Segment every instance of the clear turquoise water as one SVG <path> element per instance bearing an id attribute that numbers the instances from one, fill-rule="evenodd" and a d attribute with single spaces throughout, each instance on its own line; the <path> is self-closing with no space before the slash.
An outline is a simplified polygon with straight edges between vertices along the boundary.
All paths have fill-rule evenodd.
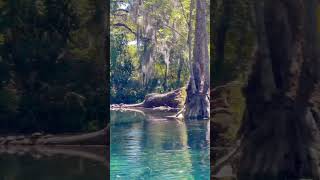
<path id="1" fill-rule="evenodd" d="M 166 114 L 158 114 L 154 112 L 150 112 L 144 116 L 139 113 L 129 112 L 111 112 L 111 129 L 110 176 L 112 180 L 207 180 L 210 176 L 210 166 L 208 121 L 189 121 L 181 122 L 165 118 Z"/>

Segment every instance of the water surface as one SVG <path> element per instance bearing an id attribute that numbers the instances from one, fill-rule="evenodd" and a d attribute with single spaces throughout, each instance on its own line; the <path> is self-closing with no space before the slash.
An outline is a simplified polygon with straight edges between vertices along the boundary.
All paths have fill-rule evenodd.
<path id="1" fill-rule="evenodd" d="M 167 118 L 165 117 L 172 114 L 166 114 L 154 112 L 146 112 L 142 113 L 136 112 L 121 112 L 111 111 L 111 130 L 110 175 L 112 180 L 170 180 L 207 180 L 210 176 L 210 166 L 208 121 L 187 121 L 183 122 Z"/>
<path id="2" fill-rule="evenodd" d="M 0 180 L 107 180 L 107 166 L 103 159 L 105 159 L 105 154 L 97 153 L 91 150 L 87 151 L 87 149 L 78 150 L 70 149 L 41 148 L 9 147 L 0 147 Z"/>

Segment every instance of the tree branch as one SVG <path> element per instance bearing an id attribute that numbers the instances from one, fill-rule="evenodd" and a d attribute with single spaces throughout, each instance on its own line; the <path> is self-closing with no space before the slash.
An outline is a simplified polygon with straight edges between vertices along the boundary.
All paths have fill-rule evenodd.
<path id="1" fill-rule="evenodd" d="M 136 36 L 137 36 L 136 32 L 135 32 L 129 27 L 125 24 L 121 23 L 116 23 L 112 25 L 118 27 L 123 27 L 127 29 L 129 31 Z"/>
<path id="2" fill-rule="evenodd" d="M 130 12 L 126 9 L 117 9 L 113 11 L 113 13 L 118 12 L 123 12 L 128 13 Z"/>
<path id="3" fill-rule="evenodd" d="M 186 40 L 187 40 L 187 38 L 175 29 L 172 27 L 168 25 L 164 24 L 164 26 L 169 28 L 176 32 L 178 34 Z"/>

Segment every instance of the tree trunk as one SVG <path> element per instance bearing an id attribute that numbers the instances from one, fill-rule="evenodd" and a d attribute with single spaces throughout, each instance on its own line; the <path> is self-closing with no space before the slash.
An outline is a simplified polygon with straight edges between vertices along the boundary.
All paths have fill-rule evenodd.
<path id="1" fill-rule="evenodd" d="M 199 119 L 209 118 L 210 113 L 209 112 L 209 107 L 210 105 L 208 93 L 209 93 L 210 80 L 209 75 L 209 66 L 208 43 L 208 39 L 206 13 L 206 1 L 200 0 L 196 0 L 196 24 L 195 37 L 194 52 L 191 75 L 187 89 L 187 96 L 184 115 L 186 117 L 184 118 Z"/>
<path id="2" fill-rule="evenodd" d="M 164 91 L 166 92 L 168 88 L 168 81 L 167 83 L 168 79 L 167 81 L 168 77 L 169 70 L 169 66 L 166 62 L 165 69 L 165 74 L 163 86 Z"/>
<path id="3" fill-rule="evenodd" d="M 176 84 L 177 87 L 181 87 L 181 74 L 183 67 L 184 63 L 184 59 L 180 57 L 178 62 L 179 64 L 177 75 L 177 79 Z"/>
<path id="4" fill-rule="evenodd" d="M 215 53 L 214 60 L 213 71 L 214 75 L 212 76 L 215 77 L 211 80 L 216 80 L 214 83 L 224 84 L 223 79 L 223 68 L 224 62 L 225 56 L 224 58 L 225 50 L 225 44 L 227 36 L 227 32 L 229 28 L 230 15 L 232 2 L 229 2 L 232 0 L 226 0 L 222 2 L 223 6 L 222 14 L 220 16 L 215 29 L 214 44 L 214 55 Z"/>
<path id="5" fill-rule="evenodd" d="M 106 27 L 107 19 L 107 5 L 105 1 L 106 0 L 95 0 L 96 11 L 95 14 L 93 21 L 94 26 L 92 31 L 94 38 L 95 36 L 96 46 L 95 44 L 97 54 L 96 59 L 97 70 L 96 74 L 100 82 L 98 83 L 103 84 L 104 88 L 106 84 L 107 83 L 106 78 L 105 71 L 106 73 L 107 57 L 107 52 L 108 50 L 106 46 L 107 40 L 107 25 Z M 106 92 L 105 88 L 103 92 Z"/>
<path id="6" fill-rule="evenodd" d="M 241 145 L 238 175 L 240 180 L 261 179 L 295 179 L 306 178 L 319 179 L 320 146 L 319 119 L 319 114 L 312 112 L 311 96 L 315 91 L 316 84 L 319 83 L 319 65 L 316 24 L 316 0 L 303 1 L 299 0 L 255 0 L 257 43 L 258 47 L 255 56 L 255 63 L 245 91 L 247 107 L 239 134 L 242 140 Z"/>
<path id="7" fill-rule="evenodd" d="M 190 5 L 190 11 L 188 25 L 188 40 L 187 38 L 188 46 L 188 56 L 189 60 L 188 58 L 189 65 L 188 65 L 190 72 L 190 76 L 193 77 L 192 62 L 192 30 L 193 32 L 192 20 L 194 5 L 194 0 L 191 0 Z M 194 84 L 190 84 L 190 86 L 195 86 Z M 188 83 L 194 83 L 194 81 L 190 82 Z"/>

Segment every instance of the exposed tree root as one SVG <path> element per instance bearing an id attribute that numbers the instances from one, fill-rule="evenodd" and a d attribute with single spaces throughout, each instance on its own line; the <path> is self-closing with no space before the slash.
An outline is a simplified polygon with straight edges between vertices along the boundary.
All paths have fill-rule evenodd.
<path id="1" fill-rule="evenodd" d="M 218 114 L 225 114 L 232 115 L 232 112 L 227 108 L 218 108 L 214 109 L 211 109 L 210 111 L 211 117 L 212 117 Z"/>
<path id="2" fill-rule="evenodd" d="M 212 174 L 214 175 L 218 173 L 222 168 L 232 160 L 232 158 L 238 154 L 240 150 L 240 146 L 237 146 L 233 148 L 228 154 L 217 161 L 218 162 L 214 164 L 212 170 L 213 168 Z"/>

